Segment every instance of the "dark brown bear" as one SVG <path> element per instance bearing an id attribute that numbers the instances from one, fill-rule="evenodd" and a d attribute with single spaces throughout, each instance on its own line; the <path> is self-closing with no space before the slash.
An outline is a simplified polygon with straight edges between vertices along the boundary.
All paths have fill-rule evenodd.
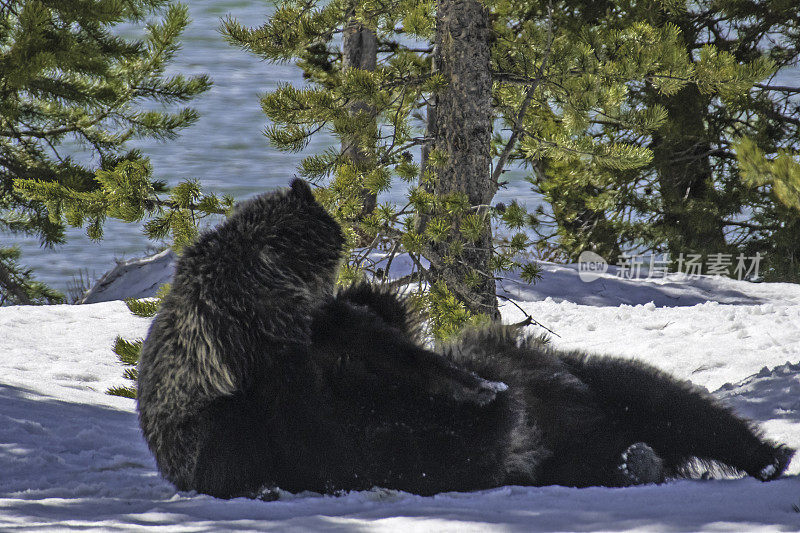
<path id="1" fill-rule="evenodd" d="M 344 241 L 340 228 L 316 201 L 306 183 L 295 179 L 289 189 L 263 195 L 241 205 L 229 219 L 185 250 L 177 267 L 175 278 L 145 341 L 139 366 L 138 406 L 142 430 L 163 475 L 181 490 L 194 490 L 220 497 L 255 496 L 265 489 L 328 492 L 386 487 L 420 494 L 481 489 L 505 484 L 623 485 L 660 481 L 683 472 L 692 460 L 716 462 L 767 481 L 781 475 L 794 451 L 763 440 L 753 427 L 701 391 L 645 365 L 619 359 L 557 352 L 500 325 L 469 333 L 440 353 L 425 348 L 418 335 L 419 319 L 397 295 L 363 284 L 333 293 Z"/>

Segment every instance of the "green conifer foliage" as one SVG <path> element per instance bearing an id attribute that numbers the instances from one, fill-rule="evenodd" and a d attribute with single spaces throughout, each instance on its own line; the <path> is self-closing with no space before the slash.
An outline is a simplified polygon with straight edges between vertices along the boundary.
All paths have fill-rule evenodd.
<path id="1" fill-rule="evenodd" d="M 4 287 L 0 292 L 0 305 L 14 305 L 51 304 L 64 303 L 65 299 L 62 294 L 33 279 L 31 270 L 23 267 L 17 262 L 20 256 L 19 249 L 14 247 L 0 247 L 0 287 Z"/>
<path id="2" fill-rule="evenodd" d="M 178 38 L 188 23 L 187 7 L 164 0 L 20 0 L 0 2 L 0 230 L 37 235 L 44 246 L 53 246 L 64 242 L 64 223 L 79 225 L 87 220 L 90 236 L 99 237 L 105 215 L 134 220 L 138 212 L 152 210 L 150 205 L 126 205 L 119 192 L 110 195 L 106 182 L 132 169 L 124 165 L 148 165 L 139 153 L 126 149 L 125 141 L 135 138 L 170 139 L 197 119 L 196 111 L 182 105 L 209 88 L 211 82 L 204 76 L 167 75 L 164 70 L 178 49 Z M 0 269 L 0 291 L 7 303 L 26 302 L 18 296 L 31 288 L 23 267 L 4 260 Z M 146 26 L 142 38 L 123 38 L 116 28 L 123 23 Z M 164 187 L 155 182 L 148 184 L 138 181 L 135 197 L 146 198 L 149 192 Z M 68 196 L 80 197 L 82 202 L 69 205 Z M 97 192 L 105 187 L 105 198 L 96 198 Z"/>
<path id="3" fill-rule="evenodd" d="M 676 28 L 678 46 L 671 53 L 691 59 L 687 69 L 667 74 L 670 83 L 677 83 L 674 90 L 660 91 L 660 75 L 649 74 L 641 80 L 625 83 L 621 104 L 641 116 L 657 118 L 650 126 L 620 121 L 616 115 L 606 113 L 592 117 L 587 129 L 598 144 L 620 140 L 652 152 L 649 163 L 623 170 L 595 164 L 565 165 L 547 158 L 534 164 L 534 184 L 551 202 L 553 219 L 547 221 L 573 260 L 583 249 L 594 249 L 612 261 L 619 251 L 634 249 L 678 253 L 766 252 L 765 268 L 777 278 L 798 277 L 796 250 L 800 244 L 792 210 L 778 202 L 780 185 L 741 180 L 738 140 L 747 136 L 771 160 L 777 160 L 787 150 L 797 153 L 800 128 L 797 84 L 777 82 L 775 74 L 798 63 L 800 7 L 796 2 L 725 1 L 669 2 L 659 7 L 649 3 L 613 1 L 591 3 L 572 2 L 573 9 L 564 11 L 578 25 L 593 24 L 607 31 L 623 32 L 645 23 L 661 32 Z M 657 56 L 669 57 L 670 52 L 662 49 Z M 645 57 L 660 46 L 655 41 Z"/>
<path id="4" fill-rule="evenodd" d="M 136 381 L 138 377 L 137 367 L 140 353 L 143 341 L 141 339 L 131 342 L 124 339 L 118 336 L 115 341 L 113 351 L 118 357 L 120 361 L 126 367 L 123 375 L 127 380 Z M 113 386 L 107 390 L 107 394 L 131 398 L 136 398 L 136 391 L 135 387 L 129 385 Z"/>
<path id="5" fill-rule="evenodd" d="M 449 82 L 440 67 L 450 63 L 444 46 L 434 51 L 434 41 L 452 42 L 451 36 L 437 34 L 436 11 L 451 1 L 281 0 L 265 25 L 250 29 L 233 19 L 224 20 L 222 30 L 231 43 L 272 62 L 296 61 L 308 83 L 301 87 L 285 85 L 264 97 L 261 104 L 270 122 L 265 133 L 275 148 L 301 152 L 315 133 L 325 130 L 341 139 L 355 139 L 370 166 L 356 165 L 338 147 L 306 157 L 298 170 L 303 177 L 326 184 L 318 197 L 345 226 L 352 246 L 361 245 L 343 272 L 349 279 L 364 271 L 380 275 L 387 265 L 370 263 L 362 245 L 366 234 L 371 248 L 385 247 L 389 264 L 397 252 L 409 252 L 417 269 L 400 283 L 418 279 L 437 289 L 427 292 L 428 308 L 438 317 L 462 315 L 437 311 L 452 308 L 451 295 L 465 311 L 460 324 L 476 313 L 469 290 L 486 285 L 485 280 L 516 268 L 531 281 L 538 272 L 520 263 L 519 254 L 533 242 L 526 236 L 541 230 L 542 214 L 522 213 L 519 204 L 506 211 L 470 193 L 477 182 L 485 190 L 480 196 L 491 199 L 504 184 L 503 174 L 510 162 L 528 164 L 547 195 L 549 190 L 557 222 L 570 221 L 576 229 L 601 227 L 609 235 L 613 230 L 605 210 L 615 201 L 612 181 L 653 163 L 653 152 L 641 141 L 668 119 L 664 106 L 643 107 L 629 102 L 630 87 L 649 87 L 659 95 L 674 95 L 696 78 L 696 66 L 682 44 L 680 28 L 672 24 L 656 25 L 643 20 L 622 28 L 608 22 L 606 2 L 487 0 L 480 2 L 488 9 L 490 56 L 487 66 L 491 80 L 490 104 L 494 126 L 488 148 L 493 163 L 485 176 L 465 176 L 460 184 L 450 178 L 450 162 L 464 158 L 452 151 L 468 149 L 460 142 L 444 148 L 435 143 L 449 134 L 436 128 L 444 123 L 436 107 Z M 375 69 L 343 68 L 340 34 L 354 21 L 373 30 L 378 42 Z M 392 206 L 379 200 L 396 179 L 410 184 L 406 205 Z M 358 219 L 363 210 L 363 187 L 378 196 L 378 207 L 368 216 Z M 707 71 L 730 62 L 725 55 L 709 54 L 699 62 Z M 502 227 L 502 238 L 486 244 L 489 222 Z M 492 260 L 474 262 L 475 250 L 492 246 Z M 602 122 L 623 126 L 629 134 L 606 134 Z M 703 82 L 713 88 L 729 78 L 728 72 Z M 564 181 L 553 180 L 552 168 L 564 168 Z M 581 241 L 566 228 L 559 228 L 565 240 Z M 348 112 L 351 102 L 360 102 L 361 113 Z M 598 201 L 579 191 L 605 193 Z M 447 167 L 447 186 L 438 187 Z M 452 325 L 442 324 L 437 331 L 449 332 Z"/>
<path id="6" fill-rule="evenodd" d="M 198 224 L 201 219 L 215 215 L 225 215 L 233 208 L 234 199 L 230 196 L 219 197 L 212 193 L 203 193 L 198 181 L 188 180 L 180 183 L 171 189 L 167 189 L 163 183 L 152 178 L 151 169 L 147 160 L 123 160 L 111 170 L 98 170 L 95 179 L 95 190 L 82 191 L 57 183 L 38 180 L 16 180 L 15 184 L 18 190 L 43 203 L 54 220 L 63 221 L 74 227 L 85 226 L 88 236 L 95 241 L 103 238 L 103 224 L 107 217 L 115 218 L 126 222 L 138 222 L 145 219 L 144 232 L 149 238 L 158 240 L 171 238 L 172 247 L 178 250 L 193 241 L 198 233 Z"/>
<path id="7" fill-rule="evenodd" d="M 135 383 L 138 378 L 137 368 L 144 339 L 137 339 L 130 341 L 118 336 L 115 340 L 113 351 L 125 368 L 123 374 L 124 378 Z M 124 302 L 133 314 L 139 317 L 146 318 L 154 317 L 157 313 L 163 298 L 171 287 L 167 284 L 160 288 L 155 298 L 129 299 Z M 108 388 L 107 394 L 131 398 L 136 398 L 137 391 L 135 385 L 121 385 Z"/>
<path id="8" fill-rule="evenodd" d="M 751 204 L 753 208 L 750 220 L 741 222 L 743 229 L 748 230 L 748 239 L 743 242 L 743 247 L 751 256 L 757 252 L 765 256 L 765 268 L 759 273 L 769 280 L 800 282 L 800 152 L 779 148 L 769 155 L 760 149 L 753 139 L 743 137 L 734 147 L 742 179 L 754 199 Z"/>

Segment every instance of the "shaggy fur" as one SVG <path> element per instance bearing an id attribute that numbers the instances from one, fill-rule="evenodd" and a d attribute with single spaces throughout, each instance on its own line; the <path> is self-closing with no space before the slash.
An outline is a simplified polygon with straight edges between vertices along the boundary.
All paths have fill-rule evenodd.
<path id="1" fill-rule="evenodd" d="M 535 338 L 520 337 L 511 327 L 496 325 L 484 330 L 467 332 L 458 343 L 448 349 L 449 355 L 458 365 L 471 369 L 487 379 L 500 380 L 508 384 L 510 389 L 522 389 L 525 395 L 524 406 L 540 430 L 543 443 L 551 455 L 537 467 L 534 479 L 511 479 L 520 484 L 583 486 L 597 485 L 623 486 L 689 474 L 695 465 L 720 466 L 724 470 L 742 472 L 765 481 L 778 477 L 786 468 L 795 450 L 764 440 L 752 424 L 738 417 L 703 390 L 685 381 L 680 381 L 644 363 L 618 358 L 554 350 Z"/>
<path id="2" fill-rule="evenodd" d="M 724 464 L 765 480 L 781 475 L 793 451 L 767 442 L 749 425 L 704 393 L 645 365 L 619 359 L 558 352 L 501 325 L 470 332 L 440 354 L 423 347 L 419 334 L 420 318 L 395 294 L 364 284 L 332 293 L 344 241 L 339 227 L 316 202 L 306 183 L 296 179 L 289 190 L 263 195 L 240 206 L 231 219 L 204 235 L 181 256 L 172 286 L 145 340 L 139 367 L 138 406 L 143 433 L 163 475 L 181 490 L 195 490 L 220 497 L 253 496 L 266 488 L 327 492 L 385 487 L 422 494 L 486 488 L 504 484 L 625 485 L 660 481 L 679 472 L 695 458 Z"/>

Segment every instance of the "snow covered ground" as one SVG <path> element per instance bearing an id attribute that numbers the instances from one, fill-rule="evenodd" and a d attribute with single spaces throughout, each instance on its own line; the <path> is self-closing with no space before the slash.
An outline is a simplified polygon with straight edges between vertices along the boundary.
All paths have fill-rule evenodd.
<path id="1" fill-rule="evenodd" d="M 506 487 L 475 493 L 449 493 L 427 498 L 379 489 L 336 497 L 288 494 L 277 501 L 222 500 L 177 491 L 160 478 L 138 429 L 133 401 L 103 394 L 109 386 L 122 384 L 122 368 L 110 349 L 115 335 L 131 338 L 143 336 L 150 321 L 132 316 L 123 303 L 117 301 L 79 306 L 11 307 L 0 310 L 0 531 L 68 530 L 72 529 L 193 531 L 278 529 L 282 531 L 587 531 L 591 530 L 662 531 L 767 531 L 800 529 L 800 469 L 800 458 L 790 465 L 788 477 L 767 484 L 749 479 L 675 481 L 662 485 L 619 489 L 546 487 Z M 699 279 L 621 280 L 611 272 L 591 283 L 580 282 L 575 266 L 545 265 L 544 280 L 532 287 L 507 281 L 503 287 L 521 308 L 558 335 L 551 340 L 557 346 L 639 358 L 710 389 L 744 415 L 760 422 L 768 436 L 800 449 L 800 285 L 757 284 L 704 277 Z M 524 316 L 514 305 L 503 306 L 504 320 L 517 322 Z"/>

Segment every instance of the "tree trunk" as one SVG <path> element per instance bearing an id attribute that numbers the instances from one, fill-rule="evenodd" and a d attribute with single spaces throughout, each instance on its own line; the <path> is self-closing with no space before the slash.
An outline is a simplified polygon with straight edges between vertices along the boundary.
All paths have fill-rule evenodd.
<path id="1" fill-rule="evenodd" d="M 492 125 L 489 12 L 479 0 L 438 0 L 436 20 L 437 26 L 434 54 L 434 67 L 447 80 L 447 87 L 437 94 L 433 132 L 434 148 L 448 154 L 448 162 L 437 170 L 433 191 L 439 197 L 459 193 L 465 193 L 471 206 L 488 206 L 495 193 L 490 177 L 491 165 L 490 145 Z M 469 242 L 459 233 L 460 217 L 452 219 L 451 242 L 433 243 L 428 254 L 434 274 L 444 280 L 448 287 L 465 305 L 468 311 L 499 318 L 494 277 L 490 267 L 492 252 L 492 236 L 489 216 L 484 207 L 475 207 L 469 212 L 486 214 L 485 229 L 477 242 Z M 454 255 L 451 243 L 457 240 L 464 242 L 463 252 Z M 466 283 L 467 277 L 477 275 L 478 283 Z"/>
<path id="2" fill-rule="evenodd" d="M 662 227 L 665 231 L 669 250 L 674 256 L 680 253 L 721 253 L 725 251 L 725 240 L 719 212 L 719 204 L 714 187 L 710 159 L 710 145 L 704 119 L 708 109 L 707 97 L 703 96 L 695 85 L 688 85 L 675 95 L 657 100 L 667 109 L 669 116 L 667 123 L 653 137 L 654 167 L 657 173 L 663 205 Z"/>
<path id="3" fill-rule="evenodd" d="M 371 71 L 375 71 L 377 62 L 377 38 L 374 31 L 355 20 L 351 20 L 344 29 L 342 43 L 343 69 L 354 68 Z M 351 160 L 354 165 L 362 171 L 374 166 L 369 148 L 362 145 L 357 138 L 342 138 L 342 154 Z M 377 204 L 377 196 L 364 187 L 361 192 L 363 203 L 362 216 L 373 212 Z M 364 102 L 354 101 L 349 104 L 349 112 L 353 115 L 360 113 L 374 114 L 375 110 Z"/>

